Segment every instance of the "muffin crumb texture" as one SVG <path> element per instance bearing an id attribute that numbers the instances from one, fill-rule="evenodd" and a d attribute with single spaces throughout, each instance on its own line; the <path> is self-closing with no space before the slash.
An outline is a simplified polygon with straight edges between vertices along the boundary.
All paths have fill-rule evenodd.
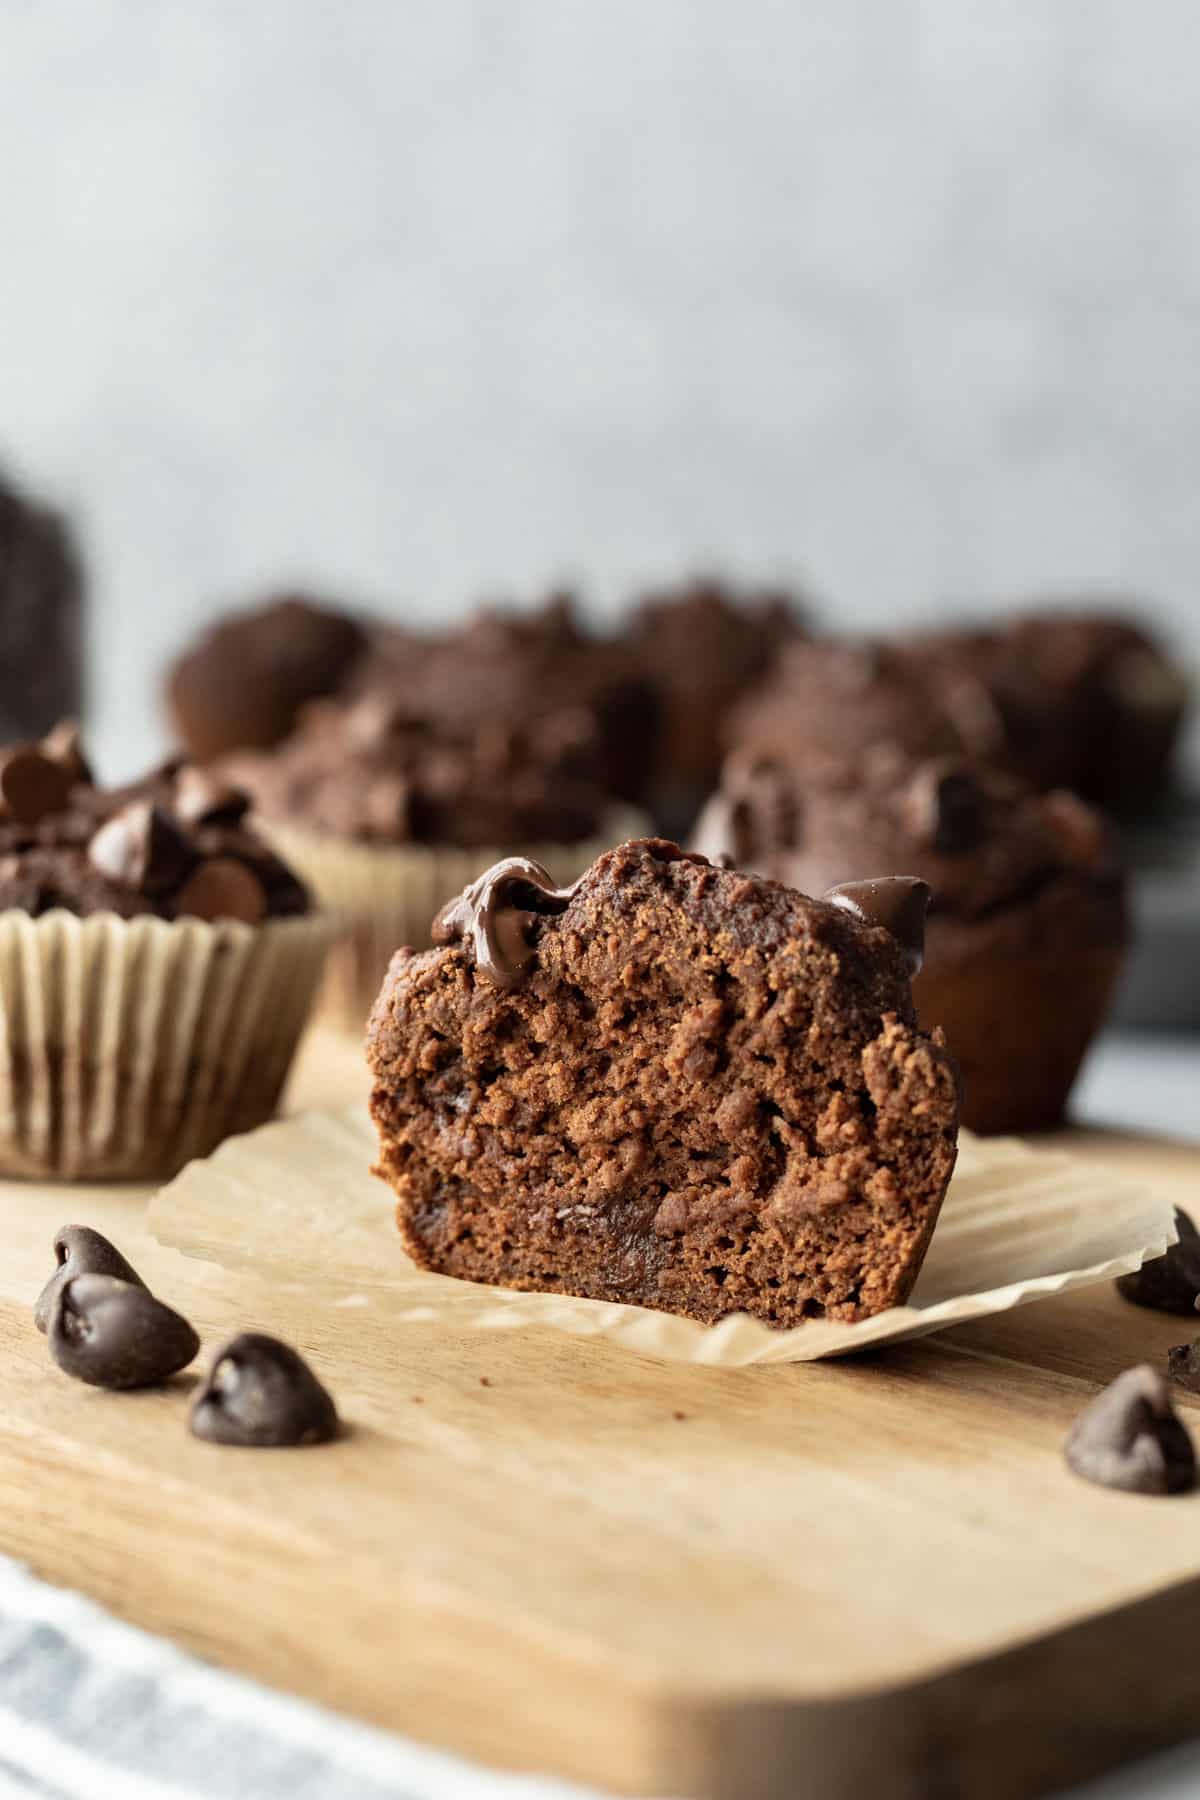
<path id="1" fill-rule="evenodd" d="M 911 1007 L 905 946 L 846 906 L 816 901 L 653 840 L 629 843 L 601 857 L 568 895 L 518 871 L 483 885 L 492 915 L 471 922 L 448 911 L 441 948 L 397 956 L 375 1010 L 367 1039 L 381 1149 L 379 1172 L 395 1187 L 403 1242 L 421 1266 L 514 1289 L 548 1290 L 669 1310 L 709 1323 L 741 1310 L 782 1328 L 816 1317 L 854 1321 L 906 1300 L 921 1264 L 954 1163 L 958 1104 L 954 1067 L 939 1037 L 920 1032 Z M 490 974 L 476 955 L 483 944 L 495 953 Z M 494 959 L 516 976 L 501 986 Z"/>

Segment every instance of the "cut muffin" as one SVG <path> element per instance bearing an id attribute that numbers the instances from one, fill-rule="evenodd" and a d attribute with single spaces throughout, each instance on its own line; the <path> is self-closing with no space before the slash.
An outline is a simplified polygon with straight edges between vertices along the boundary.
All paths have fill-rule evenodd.
<path id="1" fill-rule="evenodd" d="M 917 1029 L 908 984 L 918 956 L 924 885 L 898 877 L 813 901 L 772 882 L 718 868 L 661 840 L 636 840 L 602 855 L 572 889 L 556 889 L 540 866 L 518 857 L 494 866 L 441 914 L 435 950 L 397 953 L 372 1016 L 367 1039 L 381 1149 L 378 1171 L 396 1189 L 402 1239 L 419 1265 L 474 1281 L 647 1305 L 710 1323 L 742 1310 L 783 1328 L 817 1316 L 852 1321 L 904 1302 L 916 1278 L 954 1165 L 958 1114 L 956 1074 L 940 1037 Z"/>

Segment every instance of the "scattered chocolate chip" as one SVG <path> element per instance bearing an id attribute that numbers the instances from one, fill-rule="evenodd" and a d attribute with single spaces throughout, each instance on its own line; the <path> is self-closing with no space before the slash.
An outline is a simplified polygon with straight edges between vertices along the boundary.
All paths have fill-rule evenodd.
<path id="1" fill-rule="evenodd" d="M 80 727 L 74 719 L 60 721 L 40 742 L 41 753 L 65 771 L 73 785 L 94 785 L 93 770 L 82 749 Z"/>
<path id="2" fill-rule="evenodd" d="M 247 865 L 231 857 L 215 857 L 199 865 L 181 888 L 176 898 L 176 911 L 179 916 L 190 916 L 206 921 L 226 919 L 253 925 L 259 923 L 266 914 L 268 898 L 264 884 Z"/>
<path id="3" fill-rule="evenodd" d="M 237 825 L 249 811 L 250 801 L 245 791 L 224 781 L 206 769 L 188 763 L 179 770 L 174 782 L 174 810 L 181 821 L 188 825 Z"/>
<path id="4" fill-rule="evenodd" d="M 68 1374 L 91 1385 L 120 1390 L 160 1384 L 191 1362 L 199 1348 L 199 1338 L 187 1320 L 150 1294 L 145 1288 L 106 1274 L 88 1273 L 75 1276 L 60 1289 L 51 1311 L 48 1329 L 49 1347 L 56 1363 Z"/>
<path id="5" fill-rule="evenodd" d="M 19 746 L 0 756 L 0 811 L 24 825 L 34 826 L 47 816 L 65 810 L 73 783 L 71 776 L 60 764 L 37 748 Z"/>
<path id="6" fill-rule="evenodd" d="M 144 1289 L 146 1284 L 116 1247 L 101 1234 L 86 1226 L 65 1225 L 56 1234 L 52 1244 L 59 1265 L 44 1287 L 35 1304 L 33 1317 L 38 1330 L 45 1333 L 59 1292 L 70 1281 L 81 1274 L 103 1274 Z"/>
<path id="7" fill-rule="evenodd" d="M 1195 1342 L 1171 1348 L 1168 1353 L 1168 1376 L 1175 1384 L 1192 1393 L 1200 1394 L 1200 1342 Z"/>
<path id="8" fill-rule="evenodd" d="M 479 1377 L 480 1385 L 484 1387 L 491 1387 L 492 1383 L 490 1378 L 483 1376 Z"/>
<path id="9" fill-rule="evenodd" d="M 235 1336 L 218 1352 L 209 1375 L 193 1404 L 190 1423 L 193 1435 L 217 1444 L 252 1447 L 284 1447 L 328 1441 L 338 1436 L 339 1424 L 335 1403 L 306 1362 L 294 1349 L 269 1335 L 250 1332 Z"/>
<path id="10" fill-rule="evenodd" d="M 1187 1428 L 1175 1414 L 1166 1379 L 1147 1363 L 1122 1372 L 1077 1418 L 1064 1448 L 1067 1463 L 1076 1474 L 1100 1485 L 1126 1491 L 1149 1494 L 1170 1494 L 1192 1490 L 1196 1477 L 1195 1453 Z"/>
<path id="11" fill-rule="evenodd" d="M 1132 1273 L 1117 1278 L 1115 1285 L 1122 1297 L 1133 1304 L 1173 1314 L 1191 1315 L 1195 1311 L 1200 1290 L 1200 1234 L 1190 1216 L 1182 1209 L 1176 1207 L 1174 1217 L 1178 1240 L 1163 1256 L 1155 1258 Z"/>
<path id="12" fill-rule="evenodd" d="M 149 893 L 165 893 L 182 881 L 195 857 L 184 835 L 161 808 L 145 799 L 127 805 L 99 828 L 88 844 L 88 860 L 106 877 Z"/>
<path id="13" fill-rule="evenodd" d="M 687 1416 L 683 1411 L 675 1410 L 672 1415 L 673 1419 L 681 1422 L 686 1420 Z"/>
<path id="14" fill-rule="evenodd" d="M 823 897 L 828 902 L 848 912 L 864 923 L 886 929 L 902 947 L 910 976 L 918 975 L 923 964 L 926 914 L 931 894 L 928 884 L 914 876 L 889 876 L 844 883 L 829 889 Z"/>

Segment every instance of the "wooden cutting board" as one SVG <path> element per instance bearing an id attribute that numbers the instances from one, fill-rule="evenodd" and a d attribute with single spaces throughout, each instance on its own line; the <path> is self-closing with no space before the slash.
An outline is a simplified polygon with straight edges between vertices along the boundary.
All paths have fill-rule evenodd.
<path id="1" fill-rule="evenodd" d="M 124 1617 L 267 1682 L 498 1765 L 550 1770 L 624 1792 L 763 1800 L 779 1796 L 994 1797 L 1042 1794 L 1200 1728 L 1200 1496 L 1158 1501 L 1097 1490 L 1067 1475 L 1059 1452 L 1070 1421 L 1097 1387 L 1140 1358 L 1159 1362 L 1190 1325 L 1131 1308 L 1097 1289 L 848 1362 L 725 1371 L 658 1365 L 602 1344 L 540 1331 L 458 1335 L 430 1326 L 391 1327 L 365 1307 L 324 1307 L 261 1276 L 235 1276 L 160 1249 L 143 1228 L 144 1189 L 4 1185 L 0 1320 L 0 1544 L 46 1577 L 84 1590 Z M 55 1370 L 29 1316 L 56 1227 L 73 1219 L 112 1234 L 158 1292 L 193 1317 L 209 1351 L 235 1327 L 263 1327 L 303 1346 L 335 1392 L 351 1429 L 337 1446 L 291 1453 L 218 1450 L 186 1433 L 187 1375 L 160 1392 L 121 1396 L 83 1388 Z M 1089 1133 L 1058 1143 L 1196 1204 L 1200 1149 Z M 292 1100 L 340 1105 L 362 1090 L 358 1053 L 328 1038 L 309 1045 Z"/>

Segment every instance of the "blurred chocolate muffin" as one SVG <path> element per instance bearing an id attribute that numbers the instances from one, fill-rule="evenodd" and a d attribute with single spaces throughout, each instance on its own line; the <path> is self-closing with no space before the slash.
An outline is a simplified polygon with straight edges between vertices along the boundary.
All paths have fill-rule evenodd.
<path id="1" fill-rule="evenodd" d="M 1063 786 L 1116 811 L 1140 811 L 1153 803 L 1163 788 L 1188 705 L 1189 691 L 1184 673 L 1134 616 L 1112 611 L 1071 612 L 1049 608 L 1025 611 L 991 628 L 948 632 L 919 641 L 929 665 L 942 679 L 955 671 L 982 684 L 995 706 L 1003 734 L 1002 761 L 1039 788 Z"/>
<path id="2" fill-rule="evenodd" d="M 455 629 L 420 639 L 388 627 L 374 632 L 367 653 L 353 673 L 354 693 L 379 693 L 452 737 L 497 727 L 522 733 L 570 712 L 587 712 L 594 729 L 600 781 L 608 794 L 631 802 L 645 798 L 657 738 L 660 707 L 652 686 L 620 644 L 595 639 L 582 628 L 572 596 L 556 592 L 540 607 L 523 613 L 485 605 Z"/>
<path id="3" fill-rule="evenodd" d="M 1019 779 L 951 755 L 914 762 L 886 749 L 814 780 L 760 755 L 733 756 L 696 832 L 696 847 L 711 857 L 725 852 L 740 867 L 775 877 L 807 893 L 821 893 L 834 884 L 898 873 L 919 876 L 933 889 L 927 928 L 925 966 L 914 984 L 914 998 L 924 1026 L 942 1025 L 965 1078 L 964 1123 L 981 1133 L 1046 1128 L 1059 1122 L 1085 1051 L 1102 1022 L 1123 960 L 1127 936 L 1126 885 L 1101 816 L 1065 790 L 1039 794 Z"/>
<path id="4" fill-rule="evenodd" d="M 724 736 L 732 749 L 781 761 L 810 777 L 853 765 L 880 745 L 889 745 L 912 757 L 958 754 L 986 760 L 1003 755 L 1004 723 L 984 681 L 973 669 L 929 650 L 924 640 L 818 639 L 787 645 L 766 681 L 747 692 L 729 715 Z"/>
<path id="5" fill-rule="evenodd" d="M 352 617 L 301 594 L 286 594 L 247 609 L 225 615 L 175 661 L 167 675 L 167 704 L 173 726 L 185 749 L 199 761 L 210 761 L 232 750 L 269 746 L 287 736 L 303 703 L 335 691 L 367 645 L 365 627 Z"/>
<path id="6" fill-rule="evenodd" d="M 662 727 L 651 806 L 660 827 L 672 835 L 686 831 L 719 776 L 723 726 L 729 712 L 746 689 L 767 675 L 782 647 L 804 632 L 804 612 L 795 596 L 772 589 L 739 591 L 716 579 L 704 578 L 644 595 L 633 612 L 621 639 L 641 672 L 652 684 L 662 707 Z"/>
<path id="7" fill-rule="evenodd" d="M 433 684 L 419 697 L 370 686 L 357 696 L 312 702 L 289 739 L 267 750 L 235 753 L 220 763 L 221 772 L 251 792 L 263 827 L 342 927 L 343 942 L 334 953 L 327 1004 L 339 1022 L 361 1029 L 392 954 L 400 945 L 425 946 L 437 909 L 489 864 L 511 853 L 534 855 L 560 883 L 571 880 L 603 849 L 640 828 L 640 814 L 615 806 L 603 780 L 603 748 L 594 715 L 587 707 L 516 711 L 510 724 L 488 714 L 480 695 L 481 719 L 454 713 L 449 696 Z"/>
<path id="8" fill-rule="evenodd" d="M 0 629 L 4 653 L 0 666 L 0 741 L 34 737 L 49 730 L 58 718 L 79 713 L 82 700 L 83 579 L 80 560 L 66 520 L 20 493 L 0 472 Z"/>

